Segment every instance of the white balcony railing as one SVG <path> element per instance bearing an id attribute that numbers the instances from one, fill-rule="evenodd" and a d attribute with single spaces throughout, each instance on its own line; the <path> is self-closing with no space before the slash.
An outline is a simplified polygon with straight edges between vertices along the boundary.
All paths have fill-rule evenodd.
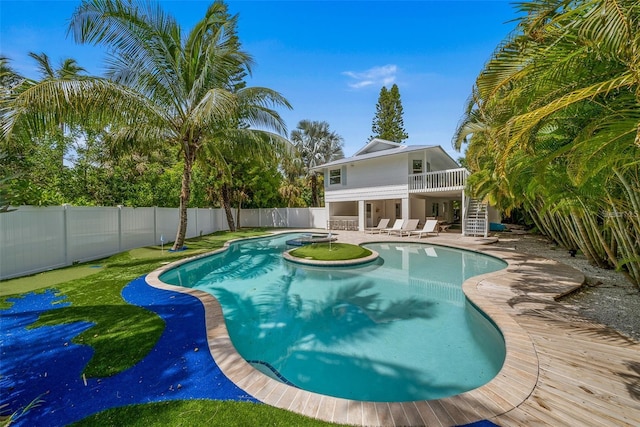
<path id="1" fill-rule="evenodd" d="M 460 168 L 456 169 L 453 169 L 415 174 L 409 174 L 409 191 L 418 192 L 460 190 L 464 189 L 466 183 L 466 179 L 469 174 L 466 168 Z"/>

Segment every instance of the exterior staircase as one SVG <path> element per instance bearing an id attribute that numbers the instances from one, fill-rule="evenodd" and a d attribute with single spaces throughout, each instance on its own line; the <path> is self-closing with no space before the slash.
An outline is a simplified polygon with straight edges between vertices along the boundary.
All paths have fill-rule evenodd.
<path id="1" fill-rule="evenodd" d="M 464 234 L 470 236 L 482 236 L 487 237 L 489 229 L 488 214 L 488 207 L 486 203 L 484 203 L 477 199 L 469 198 L 467 201 L 467 207 L 465 211 L 465 216 L 463 220 L 465 225 Z"/>

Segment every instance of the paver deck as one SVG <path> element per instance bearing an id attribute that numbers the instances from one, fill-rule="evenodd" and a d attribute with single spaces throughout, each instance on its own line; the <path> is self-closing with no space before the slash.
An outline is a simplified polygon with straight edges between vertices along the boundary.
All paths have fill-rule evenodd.
<path id="1" fill-rule="evenodd" d="M 235 350 L 228 336 L 219 304 L 213 297 L 196 290 L 175 287 L 160 282 L 158 277 L 168 266 L 149 275 L 146 280 L 154 286 L 191 293 L 201 298 L 206 307 L 210 352 L 225 374 L 246 391 L 265 403 L 324 420 L 363 426 L 456 425 L 487 419 L 501 426 L 640 426 L 640 343 L 609 328 L 586 320 L 555 299 L 583 285 L 584 277 L 579 271 L 554 261 L 491 246 L 490 240 L 466 237 L 451 232 L 422 239 L 344 231 L 339 231 L 338 242 L 357 244 L 376 241 L 417 241 L 463 248 L 498 256 L 508 262 L 508 269 L 468 279 L 463 286 L 465 294 L 497 323 L 505 338 L 507 353 L 504 366 L 495 378 L 484 386 L 453 397 L 437 400 L 396 403 L 360 402 L 320 395 L 291 387 L 267 377 L 248 364 Z"/>

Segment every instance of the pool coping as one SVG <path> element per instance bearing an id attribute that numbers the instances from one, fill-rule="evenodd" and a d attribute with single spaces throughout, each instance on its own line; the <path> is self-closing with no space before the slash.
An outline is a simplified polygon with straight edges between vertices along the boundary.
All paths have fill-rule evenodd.
<path id="1" fill-rule="evenodd" d="M 331 422 L 358 425 L 460 425 L 493 418 L 506 413 L 517 407 L 531 395 L 538 381 L 539 361 L 533 341 L 527 332 L 508 312 L 508 308 L 493 302 L 481 288 L 485 281 L 509 281 L 509 273 L 518 269 L 522 261 L 514 256 L 474 244 L 452 243 L 434 243 L 439 246 L 451 247 L 491 255 L 507 262 L 507 267 L 502 270 L 473 277 L 463 282 L 463 290 L 468 299 L 490 317 L 504 337 L 506 348 L 505 362 L 497 375 L 485 385 L 458 395 L 441 399 L 404 402 L 366 402 L 328 396 L 292 387 L 269 377 L 253 367 L 238 354 L 229 337 L 220 305 L 212 295 L 198 290 L 166 284 L 159 279 L 160 274 L 181 264 L 224 251 L 235 241 L 266 237 L 259 236 L 228 241 L 221 249 L 168 264 L 148 274 L 146 280 L 148 284 L 157 288 L 190 294 L 200 299 L 205 309 L 205 319 L 210 353 L 224 374 L 237 385 L 248 393 L 264 403 L 311 417 Z M 580 273 L 566 286 L 565 293 L 580 287 L 585 279 Z M 432 244 L 426 240 L 419 241 L 400 237 L 386 242 L 412 242 Z M 367 243 L 379 241 L 374 234 Z M 294 232 L 287 230 L 273 233 L 277 234 Z"/>
<path id="2" fill-rule="evenodd" d="M 338 267 L 355 266 L 371 262 L 379 258 L 378 252 L 371 250 L 371 254 L 365 257 L 346 260 L 329 260 L 331 261 L 308 259 L 293 256 L 289 253 L 297 249 L 296 248 L 285 251 L 282 255 L 284 259 L 290 262 L 304 265 L 330 267 Z"/>

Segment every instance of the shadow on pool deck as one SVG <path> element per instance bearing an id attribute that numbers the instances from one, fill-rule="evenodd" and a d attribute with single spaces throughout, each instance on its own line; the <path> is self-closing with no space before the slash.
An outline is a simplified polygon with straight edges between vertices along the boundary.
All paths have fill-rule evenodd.
<path id="1" fill-rule="evenodd" d="M 489 384 L 461 395 L 439 400 L 398 403 L 375 403 L 351 401 L 316 395 L 270 380 L 247 364 L 235 351 L 228 338 L 219 306 L 212 297 L 189 291 L 202 298 L 206 307 L 210 350 L 221 367 L 241 387 L 262 401 L 292 411 L 330 421 L 361 425 L 460 425 L 488 419 L 500 425 L 612 425 L 640 425 L 640 403 L 637 398 L 638 369 L 640 362 L 640 343 L 621 336 L 615 331 L 569 314 L 556 298 L 582 285 L 585 277 L 577 270 L 550 260 L 492 248 L 490 239 L 464 237 L 454 233 L 446 233 L 426 239 L 373 235 L 356 232 L 342 231 L 337 234 L 338 242 L 359 244 L 369 241 L 412 241 L 427 244 L 439 244 L 487 253 L 504 259 L 510 264 L 506 270 L 469 279 L 464 284 L 465 294 L 498 324 L 507 342 L 507 359 L 502 371 Z M 148 275 L 149 282 L 155 286 L 166 287 L 157 279 L 160 271 Z"/>
<path id="2" fill-rule="evenodd" d="M 450 232 L 420 240 L 339 231 L 338 241 L 361 243 L 365 241 L 419 241 L 426 244 L 442 244 L 485 252 L 506 259 L 510 264 L 506 271 L 471 279 L 465 283 L 465 292 L 499 324 L 513 346 L 509 352 L 512 359 L 505 363 L 513 376 L 498 374 L 492 386 L 442 400 L 389 404 L 369 404 L 306 394 L 280 383 L 275 385 L 240 358 L 231 345 L 218 304 L 211 296 L 189 290 L 184 293 L 167 292 L 147 286 L 144 278 L 138 278 L 125 288 L 123 295 L 127 301 L 154 311 L 165 319 L 167 327 L 154 351 L 138 365 L 114 377 L 82 380 L 81 370 L 91 354 L 91 348 L 72 344 L 71 339 L 91 325 L 85 323 L 28 329 L 41 312 L 53 309 L 54 293 L 32 294 L 16 299 L 10 309 L 0 311 L 0 328 L 2 335 L 0 374 L 0 406 L 4 414 L 19 410 L 36 398 L 43 401 L 16 421 L 14 426 L 65 425 L 107 408 L 163 400 L 200 398 L 246 400 L 258 399 L 296 412 L 307 413 L 319 418 L 365 425 L 394 425 L 459 424 L 490 425 L 488 419 L 501 426 L 518 425 L 577 425 L 640 426 L 640 343 L 601 325 L 587 321 L 555 299 L 581 283 L 581 274 L 566 266 L 550 261 L 492 247 L 483 239 L 467 239 Z M 235 379 L 237 385 L 227 379 L 225 372 Z M 205 317 L 206 328 L 196 319 Z M 158 279 L 155 271 L 149 281 Z M 204 305 L 188 293 L 197 295 Z"/>

